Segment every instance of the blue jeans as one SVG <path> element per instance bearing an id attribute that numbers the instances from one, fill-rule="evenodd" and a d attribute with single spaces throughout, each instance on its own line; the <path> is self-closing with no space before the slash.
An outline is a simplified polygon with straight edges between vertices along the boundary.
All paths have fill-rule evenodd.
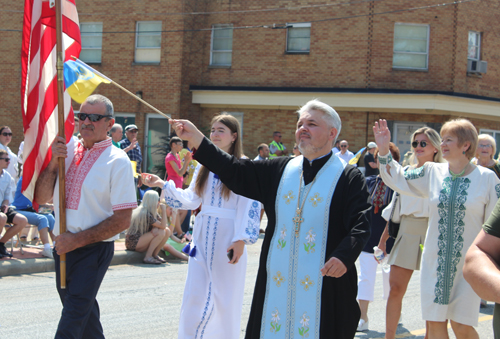
<path id="1" fill-rule="evenodd" d="M 18 213 L 25 216 L 28 220 L 28 224 L 35 225 L 38 227 L 38 231 L 48 227 L 50 232 L 54 229 L 55 219 L 52 214 L 41 214 L 27 211 L 19 210 L 15 210 L 17 214 Z"/>

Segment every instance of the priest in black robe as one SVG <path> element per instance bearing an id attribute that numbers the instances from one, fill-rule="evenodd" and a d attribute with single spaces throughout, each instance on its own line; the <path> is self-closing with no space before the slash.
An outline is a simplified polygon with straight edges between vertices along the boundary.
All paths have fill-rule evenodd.
<path id="1" fill-rule="evenodd" d="M 326 243 L 325 264 L 321 271 L 323 278 L 319 325 L 319 339 L 354 338 L 360 315 L 360 310 L 356 300 L 357 292 L 357 276 L 355 262 L 369 238 L 369 212 L 368 193 L 364 176 L 357 168 L 345 163 L 332 196 L 329 212 L 328 230 Z M 189 141 L 191 147 L 196 148 L 194 158 L 211 171 L 219 176 L 220 180 L 235 193 L 262 202 L 268 217 L 268 223 L 262 248 L 257 279 L 245 339 L 261 338 L 263 307 L 265 300 L 267 275 L 266 264 L 273 235 L 278 231 L 276 227 L 276 202 L 279 185 L 286 166 L 292 158 L 281 157 L 265 161 L 255 161 L 234 158 L 216 147 L 188 120 L 169 120 L 178 136 Z M 333 155 L 331 149 L 341 129 L 340 119 L 333 108 L 317 100 L 312 100 L 299 110 L 299 120 L 297 124 L 296 139 L 303 156 L 303 186 L 313 181 L 318 172 Z M 305 225 L 309 216 L 304 215 Z"/>

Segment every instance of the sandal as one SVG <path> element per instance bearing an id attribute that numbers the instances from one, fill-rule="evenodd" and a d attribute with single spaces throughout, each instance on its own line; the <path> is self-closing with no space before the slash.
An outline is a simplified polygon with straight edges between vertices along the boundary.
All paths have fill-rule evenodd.
<path id="1" fill-rule="evenodd" d="M 153 258 L 161 262 L 162 263 L 167 263 L 167 261 L 158 255 L 156 256 L 153 257 Z"/>
<path id="2" fill-rule="evenodd" d="M 147 257 L 149 258 L 144 258 L 143 261 L 145 264 L 153 264 L 158 265 L 162 263 L 156 259 L 152 257 Z"/>

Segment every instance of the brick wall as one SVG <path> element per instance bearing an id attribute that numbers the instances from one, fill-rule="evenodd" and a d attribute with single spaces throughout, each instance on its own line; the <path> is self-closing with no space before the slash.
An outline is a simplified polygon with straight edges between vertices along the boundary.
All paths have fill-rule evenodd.
<path id="1" fill-rule="evenodd" d="M 94 67 L 133 92 L 142 91 L 144 99 L 159 109 L 176 117 L 188 118 L 207 129 L 210 116 L 221 110 L 193 105 L 189 85 L 222 86 L 310 87 L 345 88 L 396 89 L 447 91 L 500 98 L 499 77 L 500 40 L 498 35 L 500 7 L 498 1 L 492 0 L 381 15 L 369 15 L 415 7 L 438 4 L 437 0 L 422 0 L 416 3 L 393 0 L 346 4 L 338 1 L 298 0 L 287 1 L 241 0 L 194 0 L 118 1 L 77 0 L 81 22 L 103 22 L 103 44 L 102 63 Z M 15 133 L 11 147 L 15 152 L 22 139 L 20 86 L 21 68 L 19 63 L 21 32 L 0 31 L 0 56 L 0 88 L 4 94 L 4 101 L 0 108 L 0 125 L 9 124 Z M 210 30 L 198 31 L 222 23 L 231 23 L 235 27 L 281 24 L 294 22 L 311 22 L 311 50 L 309 54 L 294 55 L 286 53 L 286 29 L 256 28 L 234 30 L 231 68 L 214 68 L 209 66 L 211 37 Z M 273 130 L 281 130 L 284 142 L 289 149 L 293 146 L 294 138 L 293 134 L 296 118 L 292 111 L 251 109 L 236 107 L 227 110 L 244 112 L 244 136 L 245 153 L 255 156 L 257 145 L 261 142 L 271 142 Z M 429 71 L 396 70 L 392 67 L 394 26 L 396 22 L 426 24 L 430 26 L 429 58 Z M 162 20 L 162 34 L 161 61 L 159 65 L 134 65 L 135 26 L 137 21 L 149 21 Z M 137 126 L 144 132 L 145 114 L 153 111 L 111 85 L 101 85 L 96 92 L 108 96 L 113 102 L 117 112 L 136 113 Z M 351 150 L 363 147 L 367 140 L 367 112 L 340 112 L 345 125 L 340 138 L 349 139 Z M 488 72 L 481 77 L 466 75 L 468 30 L 482 31 L 482 58 L 488 62 Z M 4 11 L 0 12 L 1 29 L 22 29 L 23 2 L 0 0 Z M 371 121 L 380 116 L 400 121 L 417 121 L 446 120 L 447 116 L 369 113 Z M 473 119 L 476 124 L 500 130 L 499 123 Z M 180 15 L 180 13 L 206 12 L 211 14 Z"/>

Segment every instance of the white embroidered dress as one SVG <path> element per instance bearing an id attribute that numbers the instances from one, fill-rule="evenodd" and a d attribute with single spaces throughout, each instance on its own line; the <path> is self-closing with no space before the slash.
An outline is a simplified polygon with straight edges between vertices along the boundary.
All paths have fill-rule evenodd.
<path id="1" fill-rule="evenodd" d="M 447 163 L 427 163 L 420 168 L 403 172 L 403 168 L 389 156 L 379 156 L 380 173 L 385 183 L 394 190 L 403 194 L 422 197 L 429 199 L 429 225 L 422 255 L 421 275 L 421 304 L 423 320 L 444 322 L 447 318 L 464 325 L 477 326 L 480 299 L 463 277 L 463 268 L 466 252 L 481 229 L 482 225 L 488 217 L 496 204 L 500 191 L 500 182 L 494 172 L 478 165 L 470 174 L 452 180 Z M 386 171 L 386 163 L 390 166 L 390 176 Z"/>
<path id="2" fill-rule="evenodd" d="M 202 205 L 201 211 L 195 219 L 193 238 L 193 246 L 197 246 L 195 256 L 189 258 L 188 270 L 181 309 L 178 339 L 210 339 L 214 338 L 223 339 L 240 338 L 241 311 L 243 302 L 247 255 L 246 248 L 238 263 L 233 265 L 228 263 L 227 250 L 234 241 L 242 240 L 247 244 L 254 244 L 258 239 L 260 224 L 260 212 L 261 206 L 259 202 L 231 193 L 229 199 L 225 200 L 221 193 L 222 186 L 220 181 L 213 173 L 209 174 L 203 196 L 198 196 L 195 191 L 195 185 L 200 166 L 198 166 L 188 189 L 183 190 L 175 188 L 173 181 L 168 181 L 164 187 L 164 193 L 167 204 L 173 208 L 186 209 L 195 209 Z"/>

